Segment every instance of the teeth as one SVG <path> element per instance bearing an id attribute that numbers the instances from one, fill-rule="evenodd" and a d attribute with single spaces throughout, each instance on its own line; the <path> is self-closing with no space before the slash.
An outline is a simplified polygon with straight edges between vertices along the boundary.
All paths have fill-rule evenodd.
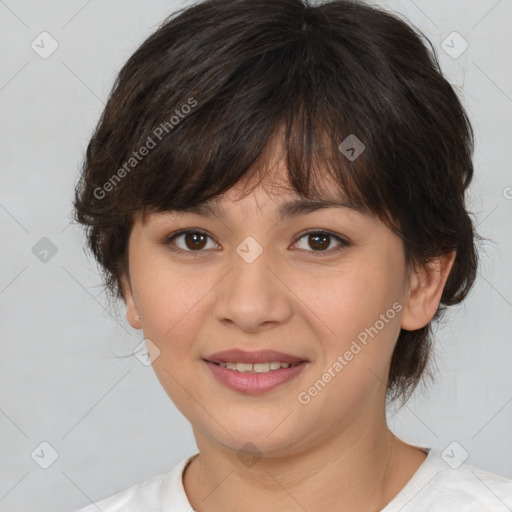
<path id="1" fill-rule="evenodd" d="M 237 367 L 236 369 L 241 372 L 248 372 L 253 371 L 253 365 L 251 364 L 240 363 L 236 363 Z"/>
<path id="2" fill-rule="evenodd" d="M 289 363 L 280 362 L 254 363 L 256 364 L 246 363 L 220 362 L 219 365 L 225 368 L 242 372 L 264 373 L 282 368 L 287 368 L 291 366 Z"/>

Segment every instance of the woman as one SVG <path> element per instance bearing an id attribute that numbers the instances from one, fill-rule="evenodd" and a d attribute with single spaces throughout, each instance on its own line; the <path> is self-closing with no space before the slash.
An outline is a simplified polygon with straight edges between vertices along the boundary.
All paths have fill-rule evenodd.
<path id="1" fill-rule="evenodd" d="M 124 301 L 128 323 L 145 334 L 149 360 L 167 394 L 191 423 L 199 451 L 164 473 L 81 510 L 178 511 L 326 510 L 382 511 L 501 510 L 512 505 L 512 481 L 465 464 L 453 463 L 435 450 L 406 444 L 387 428 L 386 403 L 407 400 L 427 368 L 432 339 L 431 322 L 440 318 L 446 306 L 460 303 L 472 287 L 477 269 L 476 234 L 465 205 L 465 192 L 472 179 L 472 130 L 463 107 L 418 33 L 396 16 L 358 2 L 339 0 L 313 6 L 302 0 L 206 0 L 173 15 L 137 49 L 120 72 L 89 147 L 75 198 L 76 219 L 86 227 L 89 246 L 102 267 L 109 292 Z"/>

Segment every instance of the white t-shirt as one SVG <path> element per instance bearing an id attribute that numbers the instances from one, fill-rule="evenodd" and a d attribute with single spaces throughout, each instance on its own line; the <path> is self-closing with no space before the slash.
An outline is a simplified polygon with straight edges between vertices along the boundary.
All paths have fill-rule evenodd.
<path id="1" fill-rule="evenodd" d="M 447 465 L 440 452 L 427 448 L 420 448 L 429 454 L 401 492 L 380 512 L 505 512 L 512 509 L 512 480 L 497 475 L 464 463 L 455 468 L 456 464 Z M 181 460 L 172 470 L 130 487 L 98 502 L 75 512 L 152 512 L 195 512 L 189 502 L 183 486 L 183 473 L 189 463 L 198 453 Z"/>

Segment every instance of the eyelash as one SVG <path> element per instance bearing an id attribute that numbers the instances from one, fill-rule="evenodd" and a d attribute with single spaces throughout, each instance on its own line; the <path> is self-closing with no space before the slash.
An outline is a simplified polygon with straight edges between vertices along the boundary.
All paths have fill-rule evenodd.
<path id="1" fill-rule="evenodd" d="M 301 250 L 308 253 L 308 257 L 312 257 L 314 258 L 340 251 L 344 248 L 350 246 L 350 243 L 336 234 L 326 230 L 311 230 L 304 232 L 299 235 L 296 243 L 306 236 L 309 235 L 320 235 L 329 236 L 339 242 L 339 246 L 333 249 L 317 251 L 309 250 Z M 198 234 L 214 239 L 206 232 L 197 228 L 190 228 L 186 229 L 180 230 L 167 237 L 164 241 L 164 245 L 170 246 L 177 237 L 184 234 L 189 234 L 191 233 Z M 181 253 L 199 253 L 206 252 L 203 250 L 193 251 L 170 247 L 171 251 Z"/>

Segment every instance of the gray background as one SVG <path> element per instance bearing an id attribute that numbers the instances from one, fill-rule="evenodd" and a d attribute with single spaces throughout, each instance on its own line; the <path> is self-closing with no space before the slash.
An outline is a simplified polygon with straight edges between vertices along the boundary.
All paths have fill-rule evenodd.
<path id="1" fill-rule="evenodd" d="M 95 261 L 83 252 L 83 238 L 78 227 L 69 223 L 73 187 L 87 141 L 101 112 L 117 71 L 131 54 L 168 14 L 187 3 L 174 1 L 110 0 L 54 0 L 48 1 L 0 0 L 0 37 L 2 64 L 0 69 L 1 149 L 0 218 L 2 263 L 0 267 L 0 455 L 0 511 L 71 511 L 166 470 L 197 449 L 189 425 L 167 397 L 151 369 L 134 357 L 117 357 L 130 354 L 144 336 L 126 323 L 122 306 L 116 316 L 109 313 Z M 426 33 L 436 46 L 446 76 L 458 88 L 476 130 L 476 177 L 471 190 L 471 210 L 475 213 L 480 233 L 494 241 L 485 245 L 476 285 L 465 305 L 453 308 L 437 332 L 438 379 L 430 390 L 420 390 L 404 408 L 389 418 L 396 433 L 411 443 L 443 450 L 456 440 L 455 452 L 467 451 L 469 463 L 512 478 L 512 371 L 512 314 L 512 201 L 511 144 L 512 82 L 510 69 L 512 0 L 420 1 L 376 2 L 404 15 Z M 442 48 L 443 41 L 456 30 L 470 45 L 458 58 L 451 58 Z M 45 30 L 58 42 L 58 49 L 45 60 L 30 45 Z M 48 442 L 59 456 L 47 470 L 39 465 L 51 462 L 52 449 L 39 443 Z M 36 253 L 49 245 L 48 238 L 58 252 Z M 454 52 L 461 48 L 459 41 L 447 39 Z"/>

